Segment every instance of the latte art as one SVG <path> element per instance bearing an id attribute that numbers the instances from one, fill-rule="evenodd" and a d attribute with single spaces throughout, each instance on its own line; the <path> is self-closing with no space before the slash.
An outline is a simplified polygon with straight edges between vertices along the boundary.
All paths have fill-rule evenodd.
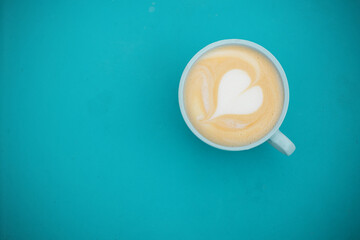
<path id="1" fill-rule="evenodd" d="M 237 46 L 226 46 L 213 49 L 203 55 L 192 67 L 186 79 L 184 91 L 185 109 L 190 120 L 193 125 L 198 131 L 202 135 L 215 143 L 226 146 L 241 146 L 249 144 L 256 141 L 266 135 L 273 127 L 280 116 L 283 104 L 283 91 L 281 81 L 277 70 L 267 58 L 257 51 L 247 47 Z"/>
<path id="2" fill-rule="evenodd" d="M 212 115 L 211 119 L 222 115 L 229 114 L 236 114 L 241 115 L 250 114 L 255 112 L 259 109 L 263 102 L 263 96 L 261 87 L 256 86 L 249 88 L 251 81 L 250 77 L 244 70 L 235 69 L 231 70 L 224 75 L 220 81 L 218 92 L 218 98 L 216 112 Z"/>

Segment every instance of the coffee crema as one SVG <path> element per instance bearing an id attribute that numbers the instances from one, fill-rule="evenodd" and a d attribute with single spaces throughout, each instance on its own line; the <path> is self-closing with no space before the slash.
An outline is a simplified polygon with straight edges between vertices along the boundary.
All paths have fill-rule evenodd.
<path id="1" fill-rule="evenodd" d="M 284 98 L 283 88 L 280 76 L 272 62 L 265 56 L 259 52 L 249 47 L 233 45 L 228 45 L 215 48 L 202 55 L 194 64 L 191 68 L 186 78 L 184 89 L 184 98 L 185 110 L 190 121 L 197 131 L 206 138 L 215 143 L 224 146 L 236 147 L 248 145 L 260 139 L 270 132 L 278 120 L 281 114 L 283 106 Z"/>

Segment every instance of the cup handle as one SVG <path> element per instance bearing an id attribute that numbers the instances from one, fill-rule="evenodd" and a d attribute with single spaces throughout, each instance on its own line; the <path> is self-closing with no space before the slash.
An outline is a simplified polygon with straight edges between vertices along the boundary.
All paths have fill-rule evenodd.
<path id="1" fill-rule="evenodd" d="M 285 154 L 288 156 L 289 156 L 294 152 L 296 148 L 293 142 L 289 139 L 281 132 L 278 130 L 268 141 L 271 145 L 284 154 Z"/>

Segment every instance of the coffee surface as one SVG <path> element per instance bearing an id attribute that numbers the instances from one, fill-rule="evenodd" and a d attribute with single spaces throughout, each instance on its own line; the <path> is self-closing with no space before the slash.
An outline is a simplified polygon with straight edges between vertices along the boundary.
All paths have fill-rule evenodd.
<path id="1" fill-rule="evenodd" d="M 189 119 L 198 132 L 206 138 L 215 143 L 225 146 L 242 146 L 250 144 L 262 138 L 273 128 L 280 116 L 283 106 L 284 97 L 282 83 L 279 75 L 275 67 L 267 57 L 255 50 L 248 47 L 231 45 L 232 46 L 224 46 L 213 49 L 202 55 L 192 67 L 187 76 L 184 88 L 184 97 L 185 109 Z"/>

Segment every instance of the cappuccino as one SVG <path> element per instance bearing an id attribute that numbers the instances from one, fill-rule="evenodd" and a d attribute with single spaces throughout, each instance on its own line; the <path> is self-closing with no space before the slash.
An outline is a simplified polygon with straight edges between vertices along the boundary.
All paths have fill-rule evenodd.
<path id="1" fill-rule="evenodd" d="M 202 55 L 194 64 L 191 68 L 186 78 L 184 89 L 184 98 L 185 110 L 190 121 L 197 131 L 206 138 L 215 143 L 224 146 L 235 147 L 248 145 L 262 138 L 273 129 L 281 114 L 284 101 L 284 96 L 282 82 L 280 76 L 272 62 L 265 56 L 261 53 L 249 47 L 233 45 L 228 45 L 215 48 Z"/>

